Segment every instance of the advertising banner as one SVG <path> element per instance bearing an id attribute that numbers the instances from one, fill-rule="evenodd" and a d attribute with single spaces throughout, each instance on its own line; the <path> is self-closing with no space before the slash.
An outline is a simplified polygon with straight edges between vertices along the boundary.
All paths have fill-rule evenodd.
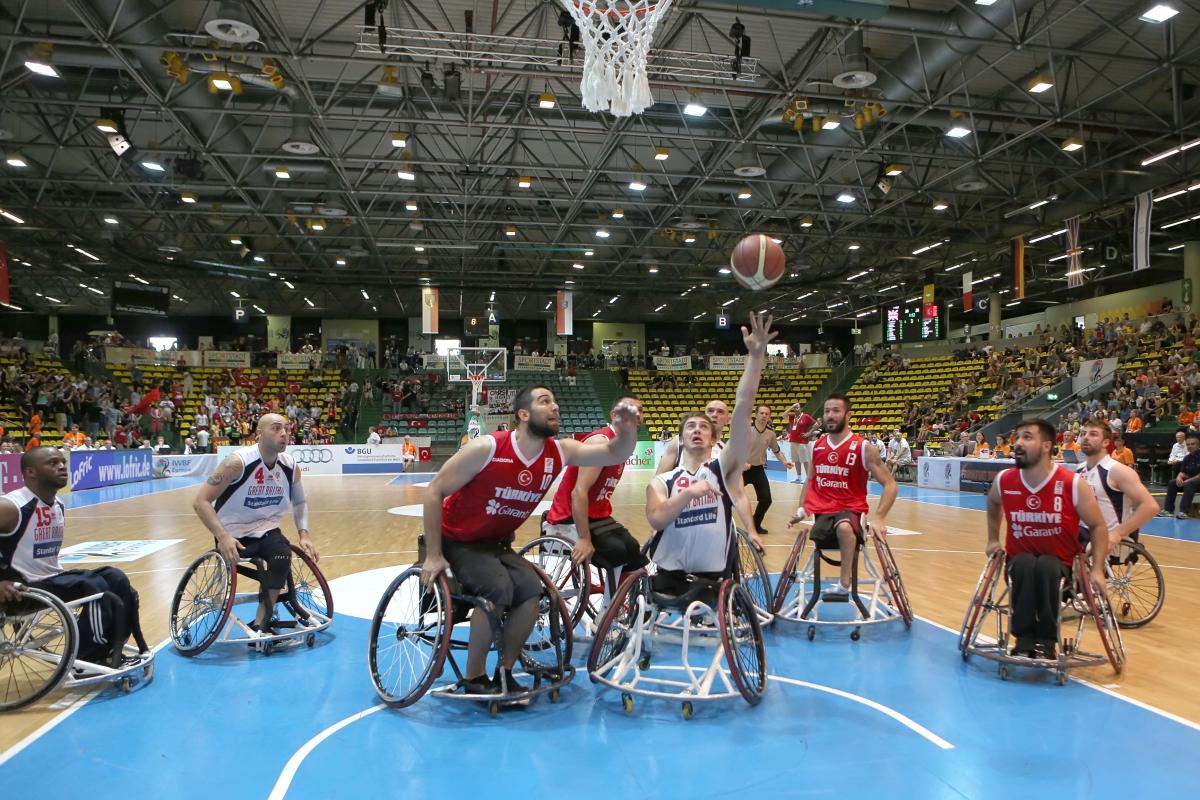
<path id="1" fill-rule="evenodd" d="M 309 368 L 310 363 L 315 363 L 319 368 L 321 365 L 321 354 L 317 353 L 279 353 L 277 356 L 277 368 L 296 370 L 305 370 Z"/>
<path id="2" fill-rule="evenodd" d="M 104 357 L 107 363 L 126 365 L 136 364 L 143 365 L 154 365 L 156 361 L 156 351 L 149 349 L 140 349 L 111 346 L 104 346 Z"/>
<path id="3" fill-rule="evenodd" d="M 555 367 L 555 360 L 553 357 L 520 355 L 514 357 L 513 370 L 554 371 Z"/>
<path id="4" fill-rule="evenodd" d="M 204 476 L 212 474 L 220 463 L 220 458 L 216 454 L 155 456 L 153 460 L 153 474 L 155 478 L 194 476 Z"/>
<path id="5" fill-rule="evenodd" d="M 24 486 L 23 476 L 20 467 L 21 454 L 0 454 L 0 493 L 6 493 Z"/>
<path id="6" fill-rule="evenodd" d="M 1078 373 L 1072 379 L 1072 392 L 1077 393 L 1089 391 L 1094 385 L 1103 381 L 1114 372 L 1118 358 L 1105 358 L 1081 362 Z"/>
<path id="7" fill-rule="evenodd" d="M 924 456 L 918 459 L 918 485 L 923 488 L 934 488 L 955 491 L 959 491 L 961 462 L 956 459 Z"/>
<path id="8" fill-rule="evenodd" d="M 75 451 L 70 454 L 70 488 L 74 490 L 96 488 L 126 483 L 150 480 L 153 476 L 153 453 L 148 449 L 117 451 Z"/>
<path id="9" fill-rule="evenodd" d="M 654 470 L 657 463 L 657 450 L 655 441 L 638 441 L 633 453 L 626 462 L 625 470 Z"/>
<path id="10" fill-rule="evenodd" d="M 744 369 L 746 357 L 744 355 L 726 356 L 720 356 L 714 355 L 708 357 L 708 366 L 710 370 L 735 371 L 740 371 Z"/>
<path id="11" fill-rule="evenodd" d="M 381 444 L 377 445 L 319 445 L 289 446 L 286 452 L 294 459 L 304 475 L 331 475 L 385 473 L 403 472 L 403 444 Z M 239 447 L 223 446 L 218 449 L 217 458 L 222 459 Z"/>
<path id="12" fill-rule="evenodd" d="M 250 353 L 246 352 L 224 351 L 208 350 L 203 353 L 204 366 L 220 368 L 248 368 L 250 364 Z"/>
<path id="13" fill-rule="evenodd" d="M 691 356 L 677 356 L 673 357 L 655 356 L 653 360 L 655 367 L 660 370 L 667 371 L 686 371 L 692 369 Z"/>

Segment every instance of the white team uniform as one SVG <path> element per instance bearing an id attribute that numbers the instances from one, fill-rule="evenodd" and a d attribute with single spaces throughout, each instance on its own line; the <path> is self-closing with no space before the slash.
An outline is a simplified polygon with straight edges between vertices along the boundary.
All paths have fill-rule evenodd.
<path id="1" fill-rule="evenodd" d="M 279 522 L 291 509 L 293 484 L 296 473 L 295 461 L 285 452 L 280 453 L 273 468 L 265 467 L 257 444 L 236 450 L 234 454 L 242 463 L 241 475 L 225 488 L 214 503 L 217 516 L 225 530 L 235 538 L 257 538 L 269 531 L 280 527 Z"/>
<path id="2" fill-rule="evenodd" d="M 19 509 L 19 521 L 12 531 L 0 532 L 0 568 L 7 565 L 20 574 L 25 581 L 36 582 L 50 578 L 63 572 L 58 558 L 65 534 L 65 511 L 62 502 L 56 499 L 52 506 L 41 501 L 27 486 L 0 496 L 0 500 L 11 502 Z"/>
<path id="3" fill-rule="evenodd" d="M 722 573 L 728 565 L 734 540 L 732 520 L 732 504 L 718 457 L 714 458 L 692 473 L 680 465 L 653 478 L 665 486 L 668 499 L 697 481 L 705 480 L 720 490 L 720 496 L 693 500 L 672 523 L 655 535 L 650 556 L 656 565 L 665 570 L 675 570 L 691 573 Z"/>
<path id="4" fill-rule="evenodd" d="M 1110 455 L 1106 455 L 1092 468 L 1088 468 L 1086 464 L 1080 467 L 1079 472 L 1084 478 L 1095 496 L 1108 529 L 1113 530 L 1130 510 L 1127 505 L 1128 501 L 1124 493 L 1111 487 L 1108 482 L 1109 473 L 1118 463 Z"/>

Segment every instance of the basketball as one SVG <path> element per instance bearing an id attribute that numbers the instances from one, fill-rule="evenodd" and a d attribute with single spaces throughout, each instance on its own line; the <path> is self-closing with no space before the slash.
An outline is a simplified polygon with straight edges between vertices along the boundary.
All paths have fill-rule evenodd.
<path id="1" fill-rule="evenodd" d="M 786 258 L 782 248 L 768 236 L 761 234 L 753 234 L 742 239 L 733 249 L 730 260 L 730 267 L 737 282 L 747 289 L 757 291 L 769 288 L 779 281 L 785 273 Z"/>

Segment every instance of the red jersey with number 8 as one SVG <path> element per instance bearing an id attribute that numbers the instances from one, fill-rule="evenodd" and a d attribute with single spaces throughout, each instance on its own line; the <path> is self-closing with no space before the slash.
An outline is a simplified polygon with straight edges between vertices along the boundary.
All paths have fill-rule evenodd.
<path id="1" fill-rule="evenodd" d="M 526 459 L 516 447 L 512 437 L 514 431 L 496 431 L 484 437 L 492 441 L 492 454 L 482 470 L 464 486 L 444 499 L 442 528 L 444 537 L 457 541 L 504 541 L 512 538 L 515 531 L 532 514 L 563 467 L 563 458 L 556 439 L 547 439 L 542 450 L 531 459 Z"/>
<path id="2" fill-rule="evenodd" d="M 1054 555 L 1067 567 L 1071 567 L 1075 556 L 1082 550 L 1079 538 L 1080 521 L 1077 511 L 1078 485 L 1081 477 L 1062 466 L 1057 466 L 1039 487 L 1031 488 L 1026 485 L 1020 470 L 1015 468 L 1004 470 L 997 478 L 1004 514 L 1008 524 L 1008 533 L 1005 540 L 1005 551 L 1009 559 L 1024 553 Z"/>
<path id="3" fill-rule="evenodd" d="M 805 509 L 810 515 L 831 514 L 846 511 L 864 513 L 868 511 L 867 493 L 868 471 L 866 465 L 865 447 L 870 446 L 861 436 L 852 433 L 836 446 L 831 443 L 829 435 L 821 436 L 813 446 L 812 455 L 812 478 L 805 499 Z"/>
<path id="4" fill-rule="evenodd" d="M 588 491 L 588 517 L 592 520 L 601 520 L 612 516 L 611 496 L 619 482 L 625 467 L 625 461 L 620 464 L 604 467 Z M 552 524 L 572 524 L 571 494 L 575 487 L 578 479 L 579 467 L 569 466 L 566 470 L 546 520 Z M 607 425 L 600 429 L 575 438 L 585 442 L 594 436 L 603 436 L 611 440 L 616 437 L 616 431 Z"/>

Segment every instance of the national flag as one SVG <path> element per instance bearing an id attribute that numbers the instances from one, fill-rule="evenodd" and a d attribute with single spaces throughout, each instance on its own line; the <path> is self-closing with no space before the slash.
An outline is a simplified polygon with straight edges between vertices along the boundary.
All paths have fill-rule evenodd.
<path id="1" fill-rule="evenodd" d="M 422 287 L 422 334 L 439 334 L 439 302 L 438 287 Z"/>
<path id="2" fill-rule="evenodd" d="M 1067 220 L 1066 224 L 1068 235 L 1068 262 L 1067 281 L 1068 287 L 1075 288 L 1083 286 L 1083 276 L 1081 260 L 1082 251 L 1079 245 L 1080 235 L 1080 217 L 1077 215 Z"/>
<path id="3" fill-rule="evenodd" d="M 972 292 L 973 280 L 973 276 L 972 272 L 968 271 L 962 275 L 963 280 L 962 284 L 963 288 L 963 300 L 962 307 L 964 312 L 969 311 L 973 308 L 973 296 Z"/>
<path id="4" fill-rule="evenodd" d="M 573 336 L 573 292 L 560 289 L 557 293 L 556 306 L 556 334 L 562 336 Z"/>
<path id="5" fill-rule="evenodd" d="M 1012 254 L 1014 281 L 1014 300 L 1022 300 L 1025 296 L 1025 242 L 1022 236 L 1012 238 Z"/>
<path id="6" fill-rule="evenodd" d="M 1150 267 L 1150 239 L 1152 210 L 1153 206 L 1152 192 L 1146 191 L 1135 196 L 1132 249 L 1133 259 L 1133 271 L 1139 271 Z"/>

